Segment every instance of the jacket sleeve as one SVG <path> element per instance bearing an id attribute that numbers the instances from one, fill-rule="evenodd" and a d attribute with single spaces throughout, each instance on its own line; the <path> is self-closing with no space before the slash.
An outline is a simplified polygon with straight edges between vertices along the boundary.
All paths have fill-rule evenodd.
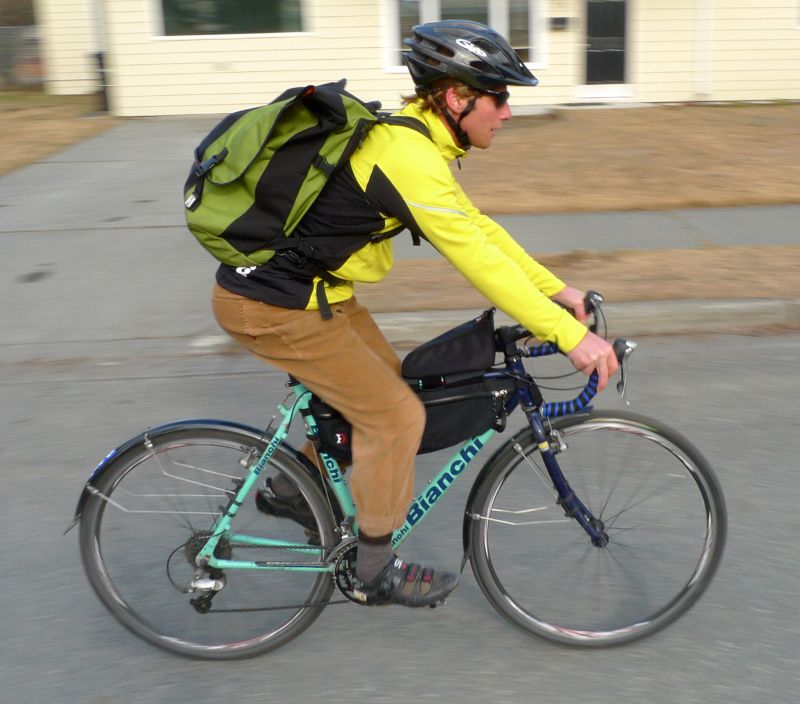
<path id="1" fill-rule="evenodd" d="M 464 193 L 457 181 L 455 186 L 460 195 L 460 199 L 463 204 L 464 212 L 475 220 L 481 230 L 491 242 L 517 263 L 523 270 L 530 280 L 541 292 L 550 297 L 564 289 L 566 284 L 524 250 L 510 234 L 498 223 L 478 210 Z"/>
<path id="2" fill-rule="evenodd" d="M 528 329 L 539 339 L 554 342 L 564 352 L 570 352 L 585 336 L 586 328 L 565 310 L 548 298 L 562 289 L 564 284 L 527 254 L 501 226 L 479 212 L 469 200 L 455 180 L 446 162 L 431 144 L 429 149 L 419 149 L 419 159 L 410 159 L 408 153 L 381 162 L 387 176 L 403 198 L 413 223 L 404 223 L 411 228 L 417 228 L 436 249 L 452 263 L 471 284 L 496 306 Z"/>

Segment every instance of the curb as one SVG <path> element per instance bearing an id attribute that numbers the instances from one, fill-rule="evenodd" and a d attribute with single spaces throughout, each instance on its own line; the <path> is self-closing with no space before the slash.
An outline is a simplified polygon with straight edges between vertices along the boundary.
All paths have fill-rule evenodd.
<path id="1" fill-rule="evenodd" d="M 618 303 L 606 303 L 603 308 L 608 325 L 607 338 L 612 339 L 618 337 L 635 338 L 639 336 L 709 333 L 748 333 L 800 325 L 800 299 L 745 299 L 741 300 L 694 300 Z M 480 309 L 461 309 L 457 310 L 436 310 L 382 313 L 374 313 L 373 317 L 393 346 L 399 349 L 410 349 L 457 325 L 473 318 L 480 313 Z M 195 351 L 207 354 L 245 352 L 226 335 L 213 335 L 195 339 L 191 344 Z M 509 317 L 498 311 L 495 317 L 496 324 L 505 325 L 513 322 Z"/>

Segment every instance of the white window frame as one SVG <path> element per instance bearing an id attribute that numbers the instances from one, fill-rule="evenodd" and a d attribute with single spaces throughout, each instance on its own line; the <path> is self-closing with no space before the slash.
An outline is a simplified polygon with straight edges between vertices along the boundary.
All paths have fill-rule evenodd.
<path id="1" fill-rule="evenodd" d="M 405 73 L 407 69 L 395 60 L 401 49 L 399 43 L 399 21 L 397 0 L 381 0 L 381 15 L 383 19 L 381 26 L 382 44 L 384 48 L 384 68 L 387 73 Z M 527 0 L 529 7 L 529 37 L 533 38 L 533 60 L 525 63 L 531 69 L 546 69 L 547 15 L 546 8 L 547 0 Z M 489 13 L 489 25 L 503 35 L 507 37 L 508 23 L 508 0 L 487 0 Z M 440 0 L 420 0 L 420 21 L 423 23 L 440 20 Z"/>

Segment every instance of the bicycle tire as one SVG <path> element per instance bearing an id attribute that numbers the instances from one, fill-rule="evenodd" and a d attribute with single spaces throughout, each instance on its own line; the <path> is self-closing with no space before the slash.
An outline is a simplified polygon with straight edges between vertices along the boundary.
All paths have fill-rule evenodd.
<path id="1" fill-rule="evenodd" d="M 687 611 L 707 588 L 720 562 L 726 538 L 727 522 L 724 498 L 716 476 L 705 458 L 689 441 L 675 431 L 651 419 L 631 413 L 595 411 L 552 421 L 568 448 L 556 455 L 559 465 L 578 497 L 604 522 L 610 539 L 607 547 L 593 547 L 586 532 L 557 505 L 554 490 L 529 428 L 524 429 L 497 451 L 481 472 L 468 507 L 465 530 L 473 572 L 485 596 L 501 615 L 526 633 L 567 645 L 596 647 L 625 644 L 659 631 Z"/>
<path id="2" fill-rule="evenodd" d="M 144 434 L 113 459 L 96 482 L 97 493 L 88 496 L 80 520 L 80 551 L 87 576 L 98 597 L 118 621 L 139 637 L 167 651 L 194 658 L 225 660 L 256 656 L 282 646 L 303 632 L 320 614 L 334 589 L 330 572 L 225 570 L 226 586 L 214 596 L 211 613 L 199 613 L 188 601 L 197 594 L 180 593 L 195 569 L 192 553 L 221 511 L 252 458 L 261 455 L 269 439 L 243 429 L 188 422 L 171 426 L 166 431 Z M 293 481 L 311 507 L 323 547 L 335 544 L 335 529 L 330 506 L 291 448 L 279 447 L 260 477 L 278 470 Z M 299 524 L 259 513 L 251 499 L 237 510 L 232 529 L 253 528 L 251 535 L 275 537 L 299 545 L 307 544 L 309 537 Z M 274 550 L 229 547 L 230 559 L 253 560 L 275 558 Z M 292 559 L 309 561 L 308 553 L 300 552 Z M 285 551 L 280 548 L 279 559 L 286 559 Z"/>

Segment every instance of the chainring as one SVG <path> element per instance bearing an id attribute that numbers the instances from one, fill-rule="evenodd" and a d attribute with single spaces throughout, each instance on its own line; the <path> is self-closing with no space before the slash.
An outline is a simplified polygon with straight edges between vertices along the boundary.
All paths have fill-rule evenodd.
<path id="1" fill-rule="evenodd" d="M 334 556 L 335 563 L 333 575 L 335 585 L 344 596 L 349 600 L 355 603 L 364 606 L 364 601 L 356 597 L 354 583 L 356 570 L 357 550 L 357 540 L 353 541 L 338 549 Z"/>

